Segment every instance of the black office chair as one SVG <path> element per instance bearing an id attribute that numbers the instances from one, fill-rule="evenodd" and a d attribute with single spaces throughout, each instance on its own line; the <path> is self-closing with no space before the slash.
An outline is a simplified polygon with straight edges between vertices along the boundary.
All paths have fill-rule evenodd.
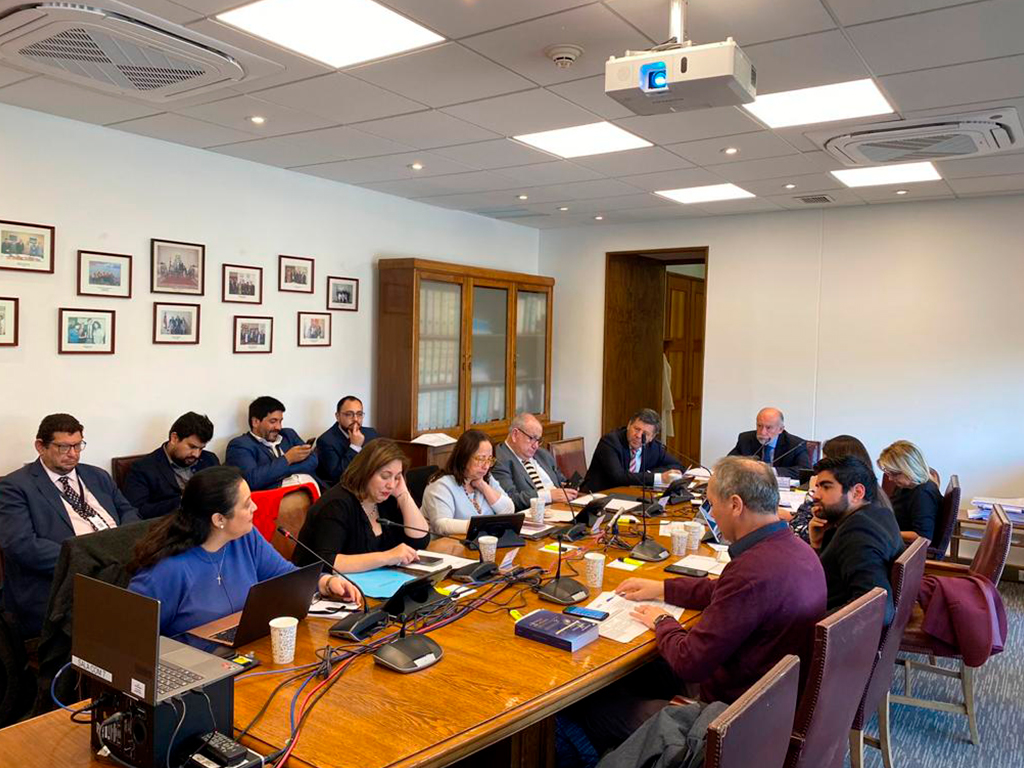
<path id="1" fill-rule="evenodd" d="M 406 485 L 413 499 L 418 507 L 422 505 L 423 496 L 427 485 L 429 484 L 430 478 L 439 468 L 435 465 L 428 465 L 428 466 L 413 468 L 407 471 L 405 477 Z"/>

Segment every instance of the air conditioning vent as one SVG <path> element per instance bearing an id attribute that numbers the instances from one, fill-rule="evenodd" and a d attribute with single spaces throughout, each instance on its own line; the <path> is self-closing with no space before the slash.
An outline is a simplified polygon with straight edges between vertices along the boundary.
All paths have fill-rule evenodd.
<path id="1" fill-rule="evenodd" d="M 807 196 L 799 196 L 792 198 L 795 200 L 808 205 L 829 204 L 834 202 L 833 198 L 827 195 L 809 195 Z"/>

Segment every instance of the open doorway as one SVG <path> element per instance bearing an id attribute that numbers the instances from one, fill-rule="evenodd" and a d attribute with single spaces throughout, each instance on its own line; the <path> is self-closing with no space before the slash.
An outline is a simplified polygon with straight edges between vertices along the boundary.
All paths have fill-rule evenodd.
<path id="1" fill-rule="evenodd" d="M 669 448 L 684 457 L 699 462 L 702 411 L 704 342 L 708 248 L 702 247 L 607 253 L 606 270 L 602 430 L 606 432 L 624 425 L 631 414 L 642 407 L 650 407 L 662 413 L 663 439 Z"/>

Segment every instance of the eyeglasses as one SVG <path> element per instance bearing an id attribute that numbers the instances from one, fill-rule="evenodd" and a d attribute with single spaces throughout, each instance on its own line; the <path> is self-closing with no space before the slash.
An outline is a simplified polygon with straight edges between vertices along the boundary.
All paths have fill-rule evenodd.
<path id="1" fill-rule="evenodd" d="M 65 455 L 73 450 L 78 453 L 82 453 L 87 444 L 84 440 L 74 444 L 52 443 L 49 444 L 55 447 L 60 455 Z"/>
<path id="2" fill-rule="evenodd" d="M 364 411 L 343 411 L 340 415 L 347 418 L 364 418 Z"/>
<path id="3" fill-rule="evenodd" d="M 474 462 L 481 465 L 492 466 L 496 463 L 496 458 L 492 456 L 474 456 L 470 458 Z"/>
<path id="4" fill-rule="evenodd" d="M 542 439 L 543 435 L 533 436 L 521 429 L 516 428 L 522 435 L 528 439 L 529 443 L 534 444 L 539 444 Z"/>

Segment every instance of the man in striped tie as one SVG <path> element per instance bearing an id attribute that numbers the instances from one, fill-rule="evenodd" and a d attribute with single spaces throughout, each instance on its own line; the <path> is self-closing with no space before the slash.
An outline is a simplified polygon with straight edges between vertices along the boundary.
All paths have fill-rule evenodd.
<path id="1" fill-rule="evenodd" d="M 626 426 L 608 433 L 602 437 L 594 453 L 585 479 L 581 487 L 584 491 L 591 492 L 600 491 L 619 486 L 668 484 L 682 476 L 682 468 L 680 463 L 657 438 L 660 428 L 660 418 L 658 413 L 647 407 L 633 414 Z"/>
<path id="2" fill-rule="evenodd" d="M 559 470 L 551 454 L 540 447 L 542 427 L 538 419 L 531 414 L 519 414 L 512 420 L 508 437 L 504 443 L 497 445 L 495 453 L 496 462 L 491 473 L 513 501 L 516 510 L 528 509 L 532 498 L 540 498 L 546 503 L 571 501 L 579 493 L 574 489 L 560 487 L 565 481 L 565 477 Z"/>

